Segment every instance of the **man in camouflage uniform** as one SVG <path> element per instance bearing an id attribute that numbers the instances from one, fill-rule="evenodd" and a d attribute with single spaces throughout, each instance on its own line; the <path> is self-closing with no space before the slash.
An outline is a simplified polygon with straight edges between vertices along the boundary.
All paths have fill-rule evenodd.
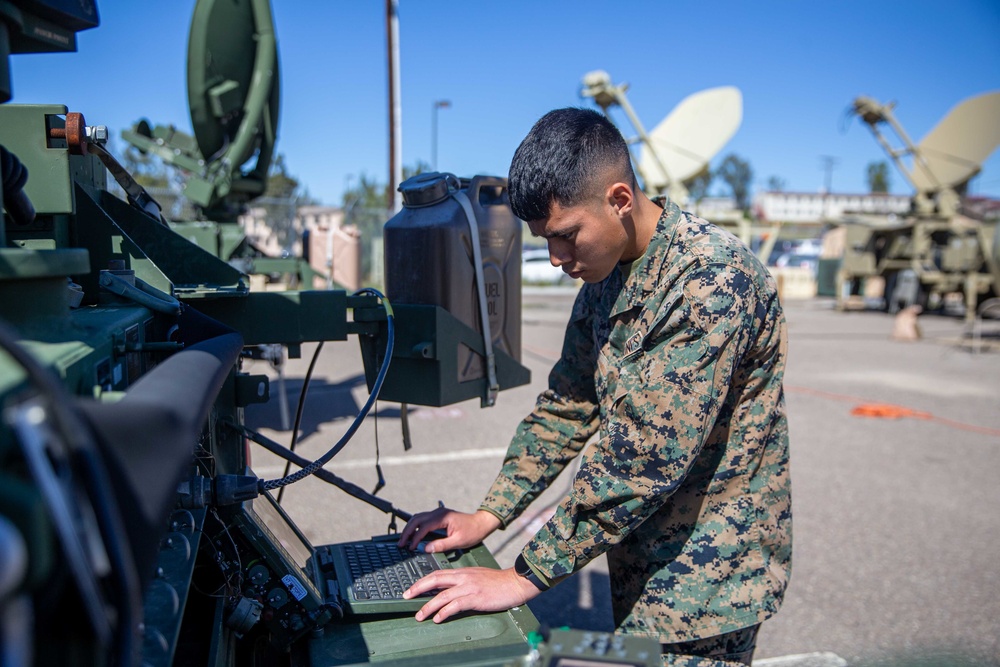
<path id="1" fill-rule="evenodd" d="M 598 434 L 584 456 L 568 497 L 522 551 L 514 569 L 498 571 L 474 568 L 434 573 L 417 583 L 407 595 L 442 589 L 416 616 L 438 622 L 462 610 L 502 610 L 523 603 L 607 553 L 615 621 L 620 632 L 657 638 L 663 645 L 665 665 L 750 664 L 759 623 L 778 611 L 792 563 L 787 427 L 782 386 L 786 349 L 785 322 L 772 277 L 740 241 L 709 223 L 679 210 L 675 204 L 650 201 L 636 186 L 626 144 L 612 124 L 597 112 L 579 109 L 551 111 L 537 123 L 516 152 L 510 169 L 509 190 L 513 212 L 548 242 L 552 262 L 586 283 L 576 299 L 561 354 L 533 411 L 518 427 L 501 471 L 479 510 L 469 515 L 443 508 L 414 516 L 404 530 L 399 544 L 413 547 L 431 530 L 444 529 L 448 536 L 427 546 L 437 551 L 473 545 L 517 517 Z"/>

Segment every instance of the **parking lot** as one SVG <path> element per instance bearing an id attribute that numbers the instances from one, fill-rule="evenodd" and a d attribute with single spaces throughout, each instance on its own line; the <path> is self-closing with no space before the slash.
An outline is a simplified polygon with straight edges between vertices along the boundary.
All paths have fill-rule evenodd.
<path id="1" fill-rule="evenodd" d="M 972 352 L 959 318 L 924 315 L 918 320 L 924 337 L 915 343 L 891 340 L 892 317 L 878 312 L 834 312 L 831 300 L 813 299 L 785 303 L 791 346 L 785 384 L 791 432 L 794 521 L 794 568 L 782 612 L 762 627 L 756 658 L 825 652 L 854 665 L 1000 665 L 1000 483 L 1000 350 L 995 346 Z M 377 420 L 371 415 L 348 446 L 326 468 L 371 491 L 376 482 L 375 460 L 379 459 L 387 485 L 378 495 L 413 513 L 442 503 L 465 512 L 475 509 L 494 478 L 515 425 L 530 409 L 559 350 L 564 325 L 575 293 L 573 288 L 526 288 L 523 299 L 523 363 L 532 370 L 532 384 L 502 393 L 495 408 L 481 409 L 477 400 L 442 408 L 410 408 L 411 451 L 403 451 L 399 405 L 379 402 Z M 315 459 L 338 439 L 366 397 L 357 340 L 325 345 L 306 401 L 298 453 Z M 283 505 L 312 541 L 321 544 L 386 532 L 389 518 L 314 478 L 288 488 Z M 606 567 L 601 558 L 530 605 L 539 618 L 549 624 L 612 630 Z M 567 483 L 561 479 L 515 524 L 487 541 L 501 565 L 509 566 L 527 538 L 549 515 Z M 248 422 L 279 443 L 291 440 L 275 401 L 248 409 Z M 291 416 L 314 345 L 306 345 L 301 359 L 289 361 L 283 371 Z M 254 468 L 264 478 L 279 477 L 283 467 L 272 455 L 254 447 Z M 246 370 L 273 373 L 264 362 L 256 361 Z M 279 385 L 275 375 L 270 389 L 276 397 Z M 851 414 L 859 406 L 872 417 Z"/>

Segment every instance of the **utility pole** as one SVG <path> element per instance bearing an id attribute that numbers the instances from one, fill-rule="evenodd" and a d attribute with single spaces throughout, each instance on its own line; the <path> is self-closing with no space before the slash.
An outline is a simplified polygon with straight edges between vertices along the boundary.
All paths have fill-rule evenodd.
<path id="1" fill-rule="evenodd" d="M 386 22 L 388 57 L 389 91 L 389 190 L 387 200 L 391 201 L 392 213 L 398 212 L 402 207 L 402 198 L 397 189 L 402 177 L 401 138 L 401 112 L 398 31 L 398 0 L 386 0 Z"/>
<path id="2" fill-rule="evenodd" d="M 433 170 L 437 172 L 437 164 L 438 122 L 437 117 L 439 108 L 446 108 L 450 107 L 450 101 L 446 100 L 435 100 L 432 106 L 432 150 L 431 165 Z"/>
<path id="3" fill-rule="evenodd" d="M 825 173 L 823 205 L 821 213 L 821 218 L 825 220 L 829 218 L 829 197 L 831 193 L 832 183 L 832 174 L 833 170 L 839 161 L 839 158 L 823 154 L 820 158 Z"/>

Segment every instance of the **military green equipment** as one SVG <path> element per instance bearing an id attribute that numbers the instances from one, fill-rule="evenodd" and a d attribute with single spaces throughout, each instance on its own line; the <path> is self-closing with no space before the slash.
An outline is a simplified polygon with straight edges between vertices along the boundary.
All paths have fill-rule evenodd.
<path id="1" fill-rule="evenodd" d="M 108 193 L 106 131 L 60 105 L 4 105 L 0 107 L 0 144 L 4 146 L 0 276 L 0 623 L 3 656 L 24 664 L 331 665 L 377 661 L 428 665 L 504 665 L 528 658 L 531 650 L 524 637 L 538 626 L 527 609 L 469 617 L 441 627 L 393 614 L 371 619 L 343 619 L 345 609 L 309 542 L 267 494 L 311 474 L 395 517 L 406 519 L 410 514 L 320 468 L 346 446 L 383 387 L 391 383 L 401 400 L 420 402 L 423 377 L 398 360 L 453 358 L 459 339 L 484 356 L 483 337 L 438 306 L 406 305 L 395 311 L 376 291 L 250 292 L 246 274 L 172 230 L 135 190 L 126 202 Z M 269 400 L 268 376 L 248 374 L 242 365 L 249 345 L 281 344 L 297 355 L 303 342 L 347 339 L 357 335 L 370 373 L 370 396 L 344 436 L 316 461 L 306 461 L 246 426 L 245 408 Z M 39 49 L 38 41 L 17 36 L 34 26 L 46 26 L 61 49 L 73 46 L 72 32 L 96 25 L 96 12 L 88 22 L 59 9 L 64 3 L 23 2 L 0 10 L 14 27 L 11 52 Z M 280 479 L 260 480 L 248 465 L 251 439 L 299 463 L 303 469 Z M 527 382 L 527 370 L 500 354 L 499 386 Z M 461 384 L 468 396 L 485 396 L 490 388 L 485 376 Z M 458 373 L 440 375 L 441 395 L 451 397 Z M 480 565 L 497 565 L 482 547 L 475 556 Z M 228 104 L 228 88 L 221 88 L 219 104 Z"/>
<path id="2" fill-rule="evenodd" d="M 537 662 L 527 664 L 545 664 L 554 667 L 655 667 L 661 664 L 659 643 L 653 639 L 637 637 L 629 637 L 601 632 L 592 632 L 561 628 L 545 633 L 537 633 L 529 639 L 539 646 Z"/>
<path id="3" fill-rule="evenodd" d="M 970 179 L 980 171 L 981 165 L 1000 142 L 1000 91 L 969 98 L 956 106 L 918 143 L 914 143 L 894 115 L 894 103 L 882 104 L 868 97 L 858 97 L 851 108 L 871 130 L 875 138 L 914 189 L 911 215 L 903 219 L 854 216 L 842 223 L 846 236 L 845 250 L 838 276 L 838 307 L 845 308 L 851 295 L 860 293 L 864 278 L 879 277 L 884 281 L 883 302 L 887 310 L 894 313 L 904 306 L 940 307 L 948 293 L 962 294 L 967 319 L 973 319 L 978 304 L 997 294 L 1000 284 L 1000 257 L 995 241 L 997 222 L 976 219 L 963 213 L 962 198 Z M 889 128 L 903 147 L 894 148 L 882 129 Z"/>
<path id="4" fill-rule="evenodd" d="M 1000 91 L 968 98 L 950 110 L 919 144 L 914 144 L 893 113 L 895 103 L 881 104 L 871 98 L 862 96 L 853 101 L 853 112 L 865 122 L 880 145 L 914 189 L 914 213 L 925 216 L 935 213 L 946 219 L 958 212 L 960 197 L 972 177 L 979 173 L 981 166 L 1000 142 Z M 902 148 L 894 148 L 880 129 L 884 126 L 890 128 L 902 144 Z M 908 167 L 903 158 L 912 159 L 912 166 Z"/>
<path id="5" fill-rule="evenodd" d="M 270 257 L 253 246 L 238 223 L 238 216 L 245 212 L 248 203 L 264 194 L 276 144 L 280 96 L 276 38 L 269 0 L 202 1 L 195 4 L 188 45 L 188 95 L 193 137 L 172 126 L 155 125 L 141 119 L 131 130 L 124 131 L 121 137 L 144 153 L 150 153 L 185 173 L 183 195 L 195 205 L 202 220 L 170 221 L 177 232 L 247 273 L 290 273 L 309 286 L 315 277 L 326 278 L 302 259 Z"/>

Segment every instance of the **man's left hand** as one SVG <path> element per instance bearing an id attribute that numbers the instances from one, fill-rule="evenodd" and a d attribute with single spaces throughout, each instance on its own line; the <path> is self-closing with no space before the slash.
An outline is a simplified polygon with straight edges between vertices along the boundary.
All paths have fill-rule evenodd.
<path id="1" fill-rule="evenodd" d="M 537 596 L 540 592 L 530 581 L 516 574 L 513 568 L 502 570 L 479 567 L 436 570 L 420 579 L 404 593 L 404 598 L 409 599 L 433 590 L 441 590 L 416 613 L 415 617 L 418 622 L 433 617 L 434 623 L 439 623 L 460 612 L 471 610 L 489 612 L 504 611 L 523 604 Z"/>

